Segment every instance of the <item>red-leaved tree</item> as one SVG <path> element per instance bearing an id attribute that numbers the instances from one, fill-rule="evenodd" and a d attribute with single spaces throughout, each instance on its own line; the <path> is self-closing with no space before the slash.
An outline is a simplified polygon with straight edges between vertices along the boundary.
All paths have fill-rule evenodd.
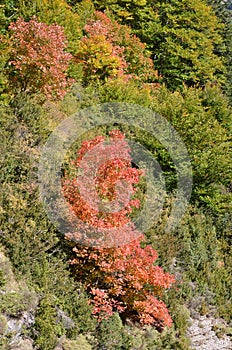
<path id="1" fill-rule="evenodd" d="M 71 178 L 66 176 L 63 182 L 64 193 L 71 206 L 71 210 L 84 222 L 101 229 L 106 229 L 123 226 L 129 224 L 130 220 L 128 216 L 132 211 L 133 207 L 139 207 L 140 201 L 135 199 L 129 199 L 137 190 L 132 186 L 138 183 L 143 171 L 131 167 L 130 149 L 126 140 L 123 134 L 116 130 L 110 132 L 110 141 L 106 144 L 104 136 L 99 136 L 91 140 L 83 142 L 76 159 L 71 165 L 76 169 L 82 170 L 81 175 Z M 107 210 L 107 206 L 111 205 L 111 210 Z M 101 198 L 100 206 L 97 198 Z M 102 202 L 105 203 L 101 211 Z M 120 183 L 121 187 L 116 185 Z M 119 199 L 120 203 L 116 200 Z"/>
<path id="2" fill-rule="evenodd" d="M 34 16 L 28 23 L 23 18 L 19 18 L 16 22 L 12 22 L 9 27 L 11 34 L 10 40 L 11 50 L 11 58 L 9 64 L 9 77 L 14 86 L 28 93 L 42 92 L 48 97 L 62 97 L 66 94 L 66 89 L 71 85 L 73 81 L 67 78 L 67 70 L 69 62 L 72 58 L 72 54 L 65 52 L 66 44 L 66 40 L 63 28 L 56 24 L 49 25 L 39 22 Z"/>
<path id="3" fill-rule="evenodd" d="M 106 141 L 103 136 L 99 136 L 92 140 L 84 141 L 72 165 L 75 170 L 81 170 L 81 175 L 70 176 L 68 172 L 63 181 L 63 191 L 72 212 L 79 217 L 80 221 L 91 226 L 107 235 L 107 230 L 113 230 L 115 246 L 104 245 L 108 240 L 101 241 L 102 245 L 97 247 L 91 246 L 91 239 L 89 246 L 78 244 L 72 249 L 75 255 L 71 262 L 77 279 L 82 282 L 91 297 L 90 301 L 93 305 L 93 314 L 100 320 L 108 317 L 117 310 L 123 319 L 129 319 L 142 325 L 150 324 L 160 328 L 171 325 L 172 321 L 164 302 L 161 300 L 163 292 L 174 283 L 174 277 L 155 264 L 158 256 L 156 251 L 150 246 L 141 247 L 141 242 L 145 240 L 144 235 L 136 230 L 130 216 L 134 208 L 139 208 L 140 204 L 139 200 L 133 197 L 136 193 L 135 184 L 138 184 L 144 172 L 136 168 L 133 168 L 131 163 L 130 148 L 122 132 L 115 130 L 110 133 L 110 138 Z M 80 232 L 84 230 L 81 224 L 74 233 L 65 235 L 68 240 L 76 239 L 80 241 Z M 106 206 L 99 205 L 99 198 Z"/>

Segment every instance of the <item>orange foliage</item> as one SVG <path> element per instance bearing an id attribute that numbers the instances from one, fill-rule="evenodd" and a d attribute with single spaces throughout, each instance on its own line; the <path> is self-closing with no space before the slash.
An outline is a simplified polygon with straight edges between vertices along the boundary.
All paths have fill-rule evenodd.
<path id="1" fill-rule="evenodd" d="M 140 205 L 139 200 L 128 198 L 128 193 L 133 196 L 136 192 L 134 185 L 139 183 L 140 178 L 144 172 L 138 169 L 132 168 L 131 163 L 130 149 L 125 137 L 121 132 L 115 130 L 110 133 L 110 139 L 106 144 L 104 136 L 99 136 L 89 141 L 84 141 L 73 164 L 74 168 L 81 169 L 84 174 L 73 179 L 66 175 L 63 184 L 63 191 L 72 211 L 84 222 L 95 227 L 105 230 L 114 228 L 117 236 L 117 229 L 124 237 L 124 245 L 107 247 L 103 246 L 97 248 L 84 246 L 77 244 L 73 249 L 75 256 L 70 262 L 73 266 L 76 278 L 82 282 L 91 297 L 90 303 L 93 304 L 93 314 L 100 320 L 107 317 L 117 310 L 123 318 L 128 318 L 143 325 L 151 324 L 160 328 L 171 325 L 172 321 L 167 309 L 161 298 L 164 291 L 174 283 L 174 277 L 164 272 L 162 268 L 154 264 L 158 256 L 156 251 L 151 246 L 141 247 L 141 243 L 144 239 L 144 234 L 136 232 L 135 227 L 131 221 L 130 216 L 133 207 L 137 209 Z M 93 194 L 95 190 L 100 198 L 108 203 L 114 203 L 117 210 L 110 212 L 98 210 Z M 118 181 L 126 181 L 129 185 L 121 193 L 117 188 Z M 131 238 L 128 244 L 128 226 L 132 232 Z M 66 238 L 70 240 L 76 237 L 68 233 Z M 98 168 L 97 172 L 92 171 L 94 167 Z M 118 208 L 117 198 L 120 203 Z M 123 209 L 119 206 L 124 205 Z"/>

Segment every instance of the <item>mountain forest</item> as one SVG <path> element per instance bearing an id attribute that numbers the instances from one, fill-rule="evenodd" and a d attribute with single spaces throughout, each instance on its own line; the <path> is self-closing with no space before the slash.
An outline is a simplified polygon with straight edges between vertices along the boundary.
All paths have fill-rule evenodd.
<path id="1" fill-rule="evenodd" d="M 0 157 L 1 161 L 0 220 L 0 350 L 232 350 L 232 66 L 232 5 L 230 1 L 207 0 L 0 0 Z"/>

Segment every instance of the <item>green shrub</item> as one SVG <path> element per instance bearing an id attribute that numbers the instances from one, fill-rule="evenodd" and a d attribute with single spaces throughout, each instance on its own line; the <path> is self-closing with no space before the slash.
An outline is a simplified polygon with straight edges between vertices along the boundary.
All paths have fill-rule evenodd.
<path id="1" fill-rule="evenodd" d="M 183 336 L 185 335 L 189 325 L 190 313 L 190 312 L 185 305 L 176 305 L 175 309 L 173 311 L 173 317 L 176 328 L 181 336 Z"/>
<path id="2" fill-rule="evenodd" d="M 135 327 L 126 327 L 128 333 L 130 338 L 130 347 L 125 349 L 141 350 L 139 349 L 146 350 L 174 350 L 172 349 L 179 350 L 190 350 L 190 345 L 189 340 L 185 336 L 178 333 L 178 329 L 175 330 L 173 326 L 171 329 L 166 329 L 161 333 L 154 329 L 155 328 L 147 327 L 142 329 Z"/>
<path id="3" fill-rule="evenodd" d="M 86 337 L 82 335 L 80 335 L 75 339 L 77 340 L 71 340 L 65 339 L 63 343 L 62 344 L 64 350 L 92 350 L 92 346 L 90 345 L 86 339 Z"/>
<path id="4" fill-rule="evenodd" d="M 3 271 L 0 269 L 0 288 L 4 286 L 6 283 L 6 279 Z"/>
<path id="5" fill-rule="evenodd" d="M 39 308 L 36 314 L 35 319 L 35 325 L 34 327 L 37 332 L 37 335 L 35 339 L 35 344 L 40 347 L 44 350 L 53 350 L 57 341 L 57 337 L 62 335 L 63 331 L 62 324 L 57 322 L 57 312 L 55 307 L 56 305 L 56 301 L 53 295 L 48 294 L 40 301 Z"/>
<path id="6" fill-rule="evenodd" d="M 114 313 L 110 318 L 106 320 L 102 320 L 99 326 L 98 331 L 98 335 L 97 337 L 99 341 L 99 346 L 103 348 L 110 349 L 114 350 L 125 349 L 126 344 L 128 344 L 128 337 L 125 332 L 124 329 L 122 322 L 118 314 L 119 313 Z"/>
<path id="7" fill-rule="evenodd" d="M 37 298 L 35 294 L 31 292 L 26 289 L 21 289 L 20 291 L 14 292 L 9 292 L 1 295 L 0 300 L 0 312 L 2 312 L 7 315 L 17 317 L 21 315 L 24 311 L 29 311 L 32 309 L 34 309 L 37 303 Z"/>
<path id="8" fill-rule="evenodd" d="M 7 319 L 4 315 L 0 314 L 0 335 L 4 335 L 7 329 Z"/>

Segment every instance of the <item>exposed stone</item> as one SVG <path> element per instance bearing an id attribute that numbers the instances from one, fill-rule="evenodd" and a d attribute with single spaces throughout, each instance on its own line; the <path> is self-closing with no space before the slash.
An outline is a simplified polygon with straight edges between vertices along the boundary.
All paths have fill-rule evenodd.
<path id="1" fill-rule="evenodd" d="M 217 325 L 224 325 L 224 329 L 226 330 L 227 325 L 225 321 L 221 319 L 217 319 L 213 317 L 207 317 L 206 315 L 202 316 L 198 315 L 198 318 L 190 318 L 191 325 L 189 327 L 187 332 L 187 336 L 191 339 L 191 343 L 192 349 L 201 350 L 232 350 L 232 342 L 230 338 L 226 333 L 221 335 L 220 337 L 216 334 Z"/>
<path id="2" fill-rule="evenodd" d="M 6 349 L 19 350 L 32 350 L 33 348 L 31 338 L 24 339 L 23 333 L 23 329 L 29 328 L 34 324 L 35 320 L 34 316 L 36 308 L 38 304 L 38 297 L 35 292 L 30 290 L 24 281 L 17 281 L 13 273 L 10 261 L 6 256 L 2 247 L 0 245 L 0 268 L 3 272 L 6 281 L 0 290 L 1 304 L 2 308 L 0 316 L 0 333 L 7 341 L 7 345 Z"/>
<path id="3" fill-rule="evenodd" d="M 14 318 L 10 318 L 9 320 L 8 318 L 7 325 L 7 333 L 12 333 L 16 336 L 20 335 L 22 329 L 23 323 L 22 319 Z"/>
<path id="4" fill-rule="evenodd" d="M 7 320 L 7 328 L 6 333 L 12 333 L 16 336 L 20 335 L 22 331 L 22 327 L 30 328 L 34 323 L 35 321 L 34 316 L 32 313 L 24 312 L 22 316 L 20 318 L 8 317 Z"/>
<path id="5" fill-rule="evenodd" d="M 13 342 L 11 342 L 10 346 L 10 350 L 33 350 L 33 345 L 31 340 L 29 339 L 21 339 L 17 340 Z"/>
<path id="6" fill-rule="evenodd" d="M 57 311 L 58 321 L 61 321 L 63 324 L 65 328 L 66 329 L 70 329 L 75 327 L 75 324 L 73 320 L 65 314 L 65 312 L 58 308 L 57 307 Z"/>

